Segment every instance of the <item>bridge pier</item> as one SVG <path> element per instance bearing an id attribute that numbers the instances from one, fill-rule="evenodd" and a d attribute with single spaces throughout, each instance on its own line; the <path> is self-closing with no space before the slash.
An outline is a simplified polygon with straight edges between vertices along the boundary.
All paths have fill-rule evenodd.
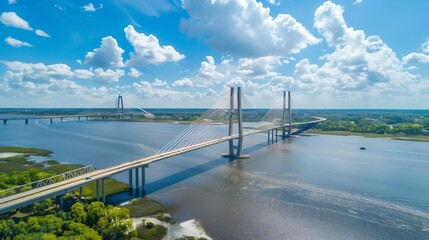
<path id="1" fill-rule="evenodd" d="M 51 117 L 50 119 L 50 124 L 54 123 L 53 122 L 53 119 Z"/>
<path id="2" fill-rule="evenodd" d="M 61 119 L 61 122 L 63 122 L 63 117 L 59 118 Z"/>
<path id="3" fill-rule="evenodd" d="M 118 119 L 124 119 L 124 107 L 123 98 L 119 93 L 117 105 L 118 113 L 119 113 L 118 115 Z"/>
<path id="4" fill-rule="evenodd" d="M 139 184 L 139 168 L 137 168 L 139 167 L 135 168 L 135 181 L 136 185 L 134 186 L 136 186 L 135 191 L 136 197 L 139 197 L 139 187 L 140 189 Z"/>
<path id="5" fill-rule="evenodd" d="M 78 121 L 82 120 L 81 119 L 80 115 L 78 118 Z"/>
<path id="6" fill-rule="evenodd" d="M 105 187 L 105 178 L 102 178 L 102 202 L 105 203 L 106 202 Z"/>
<path id="7" fill-rule="evenodd" d="M 4 126 L 7 122 L 7 119 L 5 119 L 3 120 Z"/>
<path id="8" fill-rule="evenodd" d="M 90 119 L 88 118 L 90 117 L 86 116 L 86 120 Z"/>
<path id="9" fill-rule="evenodd" d="M 28 124 L 29 120 L 27 119 L 25 119 L 25 124 Z"/>
<path id="10" fill-rule="evenodd" d="M 79 199 L 83 199 L 83 187 L 82 185 L 79 189 Z"/>
<path id="11" fill-rule="evenodd" d="M 251 156 L 242 154 L 242 148 L 244 135 L 243 134 L 242 112 L 241 101 L 241 87 L 237 87 L 237 112 L 236 112 L 238 120 L 238 135 L 237 144 L 238 145 L 234 146 L 233 141 L 233 139 L 229 140 L 229 152 L 221 155 L 224 157 L 233 158 L 248 158 Z M 233 135 L 233 125 L 234 103 L 234 89 L 235 88 L 231 87 L 230 94 L 230 105 L 229 132 L 229 136 Z M 236 151 L 234 154 L 234 149 L 236 149 Z"/>
<path id="12" fill-rule="evenodd" d="M 145 176 L 145 168 L 147 168 L 150 166 L 146 164 L 146 165 L 141 166 L 142 173 L 142 177 L 141 181 L 142 179 L 141 185 L 142 183 L 141 195 L 142 197 L 146 196 L 145 185 L 146 185 Z"/>
<path id="13" fill-rule="evenodd" d="M 132 180 L 133 176 L 132 169 L 130 169 L 129 172 L 129 195 L 132 196 L 133 194 L 133 182 Z"/>
<path id="14" fill-rule="evenodd" d="M 97 178 L 96 183 L 96 201 L 99 201 L 100 197 L 99 194 L 99 181 Z"/>
<path id="15" fill-rule="evenodd" d="M 282 125 L 282 138 L 291 137 L 292 123 L 291 100 L 291 94 L 289 90 L 288 93 L 288 108 L 286 108 L 286 91 L 284 91 L 283 94 L 283 106 Z M 288 109 L 288 132 L 286 136 L 286 121 L 285 123 L 286 117 L 286 109 Z"/>

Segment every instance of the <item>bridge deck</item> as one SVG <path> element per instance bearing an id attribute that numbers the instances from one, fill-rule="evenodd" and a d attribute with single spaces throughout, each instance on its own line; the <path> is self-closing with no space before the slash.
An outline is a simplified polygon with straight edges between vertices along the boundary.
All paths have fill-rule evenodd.
<path id="1" fill-rule="evenodd" d="M 106 178 L 115 174 L 153 163 L 161 160 L 192 151 L 238 138 L 238 134 L 234 134 L 234 135 L 212 140 L 186 147 L 165 152 L 157 154 L 144 158 L 120 164 L 116 166 L 98 170 L 92 172 L 79 177 L 70 179 L 38 188 L 33 189 L 5 197 L 0 199 L 0 214 L 18 207 L 36 202 L 49 197 L 53 197 L 64 194 L 94 181 Z M 281 128 L 281 126 L 273 126 L 273 127 L 249 131 L 242 134 L 247 136 L 275 129 Z M 291 124 L 295 127 L 303 125 L 312 125 L 327 120 L 319 117 L 318 120 L 307 122 Z"/>

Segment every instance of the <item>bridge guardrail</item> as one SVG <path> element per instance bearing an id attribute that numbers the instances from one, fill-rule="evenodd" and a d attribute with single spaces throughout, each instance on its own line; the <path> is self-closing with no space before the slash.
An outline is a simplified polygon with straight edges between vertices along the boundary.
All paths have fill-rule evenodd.
<path id="1" fill-rule="evenodd" d="M 36 188 L 37 188 L 55 183 L 80 176 L 89 173 L 96 170 L 95 169 L 92 165 L 91 165 L 65 172 L 61 174 L 55 175 L 51 177 L 44 179 L 28 183 L 11 188 L 7 189 L 0 190 L 0 198 L 1 198 L 19 193 Z"/>

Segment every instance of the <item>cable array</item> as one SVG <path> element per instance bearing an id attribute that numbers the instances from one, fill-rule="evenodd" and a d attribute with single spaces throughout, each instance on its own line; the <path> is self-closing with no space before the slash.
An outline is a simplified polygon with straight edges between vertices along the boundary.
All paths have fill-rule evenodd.
<path id="1" fill-rule="evenodd" d="M 232 113 L 229 109 L 230 100 L 229 96 L 224 96 L 226 97 L 221 98 L 217 103 L 205 112 L 196 120 L 170 142 L 161 149 L 158 153 L 161 153 L 169 151 L 186 147 L 200 143 L 215 139 L 217 136 L 215 129 L 219 128 L 226 120 L 228 120 Z"/>

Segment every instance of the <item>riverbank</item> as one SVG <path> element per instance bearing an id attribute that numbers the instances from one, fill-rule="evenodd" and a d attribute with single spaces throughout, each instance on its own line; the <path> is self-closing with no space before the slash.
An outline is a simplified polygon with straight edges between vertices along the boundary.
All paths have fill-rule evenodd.
<path id="1" fill-rule="evenodd" d="M 140 199 L 135 199 L 121 204 L 121 207 L 124 207 L 130 210 L 130 215 L 138 235 L 139 239 L 151 239 L 155 240 L 158 239 L 175 240 L 179 239 L 188 240 L 207 240 L 211 239 L 197 220 L 193 219 L 185 221 L 177 224 L 166 211 L 167 209 L 160 203 L 155 200 L 148 198 L 142 198 Z"/>
<path id="2" fill-rule="evenodd" d="M 3 179 L 6 183 L 9 178 L 14 178 L 14 175 L 26 176 L 29 175 L 31 179 L 28 179 L 23 182 L 19 181 L 14 184 L 12 183 L 3 187 L 4 188 L 8 188 L 27 183 L 30 181 L 36 181 L 69 171 L 83 167 L 82 165 L 74 164 L 62 164 L 58 161 L 52 159 L 52 151 L 42 149 L 21 147 L 19 146 L 0 146 L 0 174 L 6 174 Z M 108 178 L 105 183 L 109 186 L 106 190 L 106 194 L 107 196 L 123 192 L 128 190 L 128 185 L 112 178 Z M 96 187 L 95 182 L 83 187 L 83 194 L 86 199 L 93 199 L 96 195 Z M 78 190 L 73 193 L 78 194 Z M 37 156 L 38 161 L 34 160 Z"/>
<path id="3" fill-rule="evenodd" d="M 340 136 L 359 136 L 371 138 L 388 138 L 396 140 L 410 141 L 423 142 L 429 142 L 429 136 L 407 136 L 403 135 L 385 134 L 367 133 L 363 133 L 344 131 L 323 131 L 315 129 L 311 129 L 306 131 L 306 133 L 315 134 L 335 135 Z"/>
<path id="4" fill-rule="evenodd" d="M 155 200 L 147 198 L 133 199 L 126 203 L 119 206 L 129 210 L 131 219 L 138 234 L 138 239 L 193 239 L 198 240 L 211 239 L 197 221 L 193 219 L 180 223 L 174 222 L 164 206 Z M 0 146 L 0 174 L 2 181 L 9 182 L 8 179 L 33 173 L 38 174 L 44 178 L 82 167 L 81 165 L 71 164 L 62 164 L 55 160 L 51 159 L 52 152 L 48 150 L 13 146 Z M 83 192 L 84 200 L 79 200 L 75 197 L 79 195 L 78 191 L 74 191 L 72 197 L 65 201 L 65 205 L 69 201 L 70 206 L 77 201 L 81 201 L 89 203 L 95 199 L 96 186 L 94 182 L 83 187 Z M 109 177 L 106 181 L 106 196 L 110 196 L 128 191 L 128 184 L 123 183 Z M 31 216 L 37 216 L 39 215 L 24 210 L 24 212 L 18 211 L 6 216 L 24 219 Z M 44 157 L 39 161 L 32 160 L 33 156 Z M 6 187 L 8 188 L 15 186 L 11 185 Z M 32 179 L 32 181 L 37 180 L 41 179 Z M 149 222 L 155 225 L 148 224 Z"/>

